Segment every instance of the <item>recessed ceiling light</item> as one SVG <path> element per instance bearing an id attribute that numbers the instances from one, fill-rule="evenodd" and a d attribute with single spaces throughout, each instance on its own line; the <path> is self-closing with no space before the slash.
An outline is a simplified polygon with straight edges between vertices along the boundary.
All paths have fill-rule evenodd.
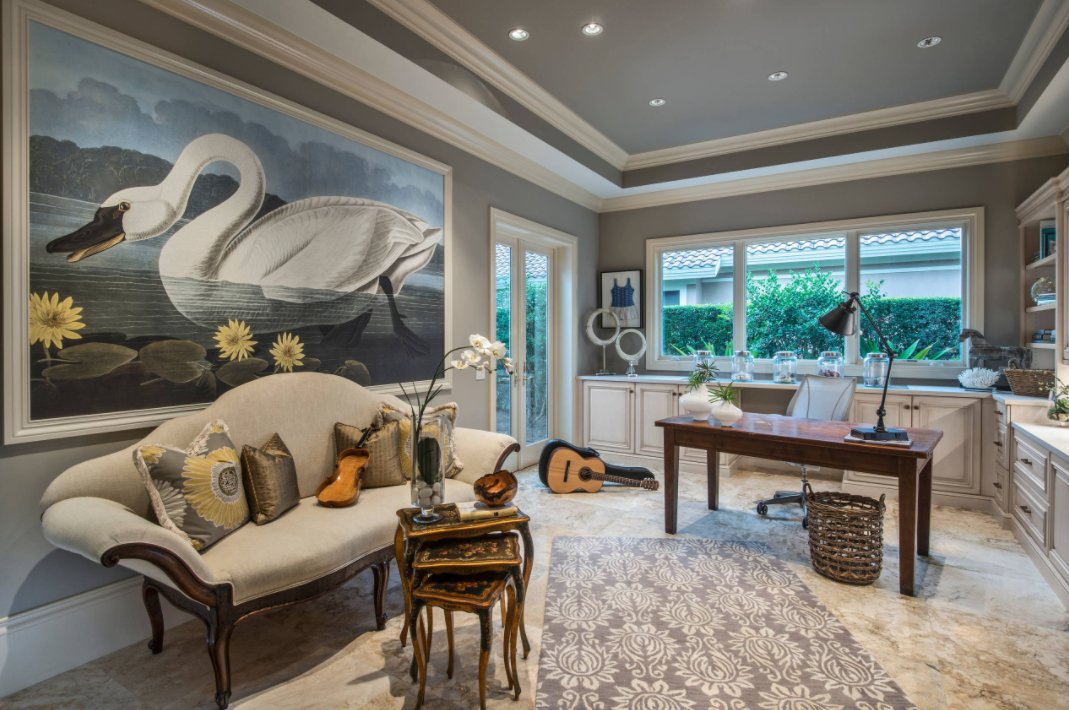
<path id="1" fill-rule="evenodd" d="M 595 22 L 590 22 L 582 26 L 581 29 L 582 34 L 590 37 L 597 36 L 603 33 L 604 29 L 603 25 Z"/>
<path id="2" fill-rule="evenodd" d="M 509 31 L 508 34 L 509 38 L 518 42 L 527 40 L 530 36 L 530 33 L 525 29 L 517 27 Z"/>
<path id="3" fill-rule="evenodd" d="M 662 107 L 667 103 L 665 98 L 654 98 L 648 102 L 651 107 Z"/>
<path id="4" fill-rule="evenodd" d="M 934 35 L 925 38 L 916 43 L 919 48 L 930 48 L 936 46 L 942 42 L 942 38 L 939 36 L 934 36 Z"/>
<path id="5" fill-rule="evenodd" d="M 785 71 L 776 71 L 772 73 L 767 77 L 769 81 L 776 82 L 782 81 L 788 78 L 789 74 Z"/>

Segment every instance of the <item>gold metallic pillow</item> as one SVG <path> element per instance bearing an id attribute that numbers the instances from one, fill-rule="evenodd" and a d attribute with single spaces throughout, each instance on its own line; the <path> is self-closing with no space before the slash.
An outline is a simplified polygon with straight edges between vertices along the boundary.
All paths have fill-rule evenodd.
<path id="1" fill-rule="evenodd" d="M 399 426 L 397 422 L 388 422 L 376 427 L 362 428 L 338 422 L 334 427 L 335 458 L 344 450 L 361 447 L 368 449 L 369 458 L 365 469 L 362 474 L 363 488 L 373 488 L 399 485 L 407 483 L 407 470 L 403 468 L 398 454 L 399 446 Z M 367 440 L 360 443 L 367 432 Z"/>
<path id="2" fill-rule="evenodd" d="M 249 520 L 249 511 L 243 488 L 240 460 L 223 421 L 216 420 L 207 424 L 186 450 L 166 445 L 143 445 L 134 450 L 134 462 L 141 474 L 159 523 L 187 540 L 196 550 L 202 550 L 238 529 Z"/>
<path id="3" fill-rule="evenodd" d="M 294 460 L 280 436 L 276 433 L 259 448 L 244 445 L 241 457 L 243 480 L 252 520 L 259 526 L 274 520 L 299 503 L 300 496 Z"/>
<path id="4" fill-rule="evenodd" d="M 454 436 L 457 408 L 456 403 L 448 403 L 434 407 L 428 407 L 424 412 L 423 429 L 426 436 L 432 436 L 438 441 L 442 454 L 442 470 L 444 477 L 451 478 L 460 473 L 464 466 L 457 457 Z M 387 423 L 397 423 L 399 427 L 398 453 L 402 469 L 407 476 L 411 470 L 411 440 L 412 420 L 410 414 L 387 404 L 383 404 L 380 411 L 383 421 Z"/>

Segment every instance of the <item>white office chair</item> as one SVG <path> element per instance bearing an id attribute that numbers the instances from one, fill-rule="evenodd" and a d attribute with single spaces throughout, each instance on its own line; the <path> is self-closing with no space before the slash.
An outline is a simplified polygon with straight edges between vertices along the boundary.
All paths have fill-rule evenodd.
<path id="1" fill-rule="evenodd" d="M 849 417 L 856 386 L 855 378 L 804 375 L 787 408 L 787 416 L 812 419 L 844 421 Z M 791 464 L 800 466 L 802 473 L 800 492 L 776 491 L 773 497 L 758 502 L 756 508 L 758 515 L 766 515 L 770 504 L 798 503 L 803 511 L 802 527 L 808 527 L 808 516 L 805 509 L 804 491 L 808 472 L 806 464 Z"/>

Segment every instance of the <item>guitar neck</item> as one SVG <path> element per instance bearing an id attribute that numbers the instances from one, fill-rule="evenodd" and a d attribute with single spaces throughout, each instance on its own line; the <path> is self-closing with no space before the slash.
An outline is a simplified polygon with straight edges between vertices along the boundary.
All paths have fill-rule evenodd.
<path id="1" fill-rule="evenodd" d="M 611 473 L 601 473 L 590 471 L 590 479 L 606 482 L 611 482 L 627 486 L 640 487 L 656 490 L 658 483 L 655 479 L 638 479 L 615 475 Z"/>

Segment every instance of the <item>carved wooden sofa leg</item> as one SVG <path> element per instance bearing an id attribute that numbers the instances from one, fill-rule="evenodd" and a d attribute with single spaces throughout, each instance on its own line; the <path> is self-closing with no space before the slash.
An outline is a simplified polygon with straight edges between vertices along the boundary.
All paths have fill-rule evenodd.
<path id="1" fill-rule="evenodd" d="M 148 578 L 143 578 L 142 591 L 143 602 L 148 615 L 152 634 L 148 646 L 154 655 L 162 652 L 164 633 L 164 621 L 161 606 L 159 600 L 159 591 Z"/>
<path id="2" fill-rule="evenodd" d="M 224 614 L 217 610 L 212 610 L 211 619 L 208 624 L 207 637 L 208 649 L 215 677 L 216 689 L 215 700 L 220 710 L 227 710 L 231 693 L 231 681 L 229 651 L 230 640 L 235 623 Z"/>
<path id="3" fill-rule="evenodd" d="M 378 630 L 383 630 L 386 624 L 387 616 L 385 612 L 385 597 L 389 578 L 390 560 L 388 559 L 379 562 L 372 565 L 374 580 L 373 594 L 374 598 L 375 614 L 376 625 Z"/>

